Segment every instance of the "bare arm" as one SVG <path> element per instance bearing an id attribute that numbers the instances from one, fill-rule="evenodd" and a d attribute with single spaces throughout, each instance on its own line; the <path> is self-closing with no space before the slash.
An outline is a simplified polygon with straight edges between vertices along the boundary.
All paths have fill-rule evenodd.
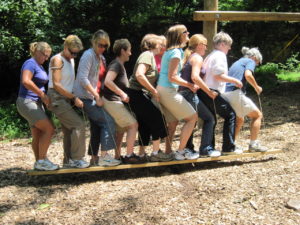
<path id="1" fill-rule="evenodd" d="M 194 55 L 190 60 L 190 62 L 192 67 L 191 78 L 196 85 L 197 85 L 213 99 L 218 95 L 218 93 L 209 89 L 207 85 L 205 83 L 200 76 L 200 73 L 203 61 L 202 57 L 198 55 Z"/>
<path id="2" fill-rule="evenodd" d="M 106 76 L 105 79 L 104 83 L 106 87 L 107 87 L 117 95 L 120 96 L 120 97 L 122 101 L 127 103 L 129 102 L 129 98 L 128 95 L 115 84 L 114 81 L 117 76 L 117 73 L 114 71 L 110 71 L 112 70 L 108 71 Z"/>
<path id="3" fill-rule="evenodd" d="M 155 100 L 159 102 L 159 96 L 158 92 L 151 84 L 145 75 L 147 71 L 150 67 L 149 65 L 141 63 L 141 64 L 138 65 L 135 76 L 140 84 L 149 91 L 150 91 L 155 99 Z"/>
<path id="4" fill-rule="evenodd" d="M 197 91 L 198 87 L 196 85 L 189 82 L 183 79 L 179 76 L 177 75 L 179 63 L 180 63 L 180 59 L 178 58 L 172 58 L 169 64 L 168 77 L 170 81 L 170 82 L 175 83 L 181 86 L 187 87 L 188 88 L 193 92 L 195 93 Z"/>
<path id="5" fill-rule="evenodd" d="M 29 90 L 30 90 L 39 96 L 45 105 L 48 106 L 50 102 L 49 98 L 48 97 L 43 91 L 38 88 L 32 80 L 33 76 L 32 72 L 29 70 L 24 70 L 22 73 L 22 81 L 21 81 L 24 86 Z"/>
<path id="6" fill-rule="evenodd" d="M 262 92 L 262 88 L 258 85 L 253 75 L 252 71 L 248 70 L 246 70 L 244 74 L 247 81 L 250 85 L 254 88 L 258 95 Z"/>
<path id="7" fill-rule="evenodd" d="M 214 77 L 217 81 L 222 82 L 232 83 L 239 88 L 242 88 L 243 86 L 242 82 L 232 77 L 228 76 L 224 74 L 220 74 L 218 75 L 217 75 Z"/>
<path id="8" fill-rule="evenodd" d="M 68 91 L 62 86 L 61 81 L 61 70 L 63 66 L 63 62 L 59 57 L 55 57 L 50 63 L 51 67 L 50 68 L 52 71 L 53 86 L 56 91 L 67 98 L 71 99 L 73 100 L 75 105 L 78 107 L 82 108 L 83 106 L 83 102 L 73 94 Z"/>

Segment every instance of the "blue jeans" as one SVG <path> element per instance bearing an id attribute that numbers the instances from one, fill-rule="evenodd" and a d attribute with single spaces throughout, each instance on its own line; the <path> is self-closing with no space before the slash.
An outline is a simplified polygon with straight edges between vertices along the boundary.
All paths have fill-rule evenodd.
<path id="1" fill-rule="evenodd" d="M 197 91 L 197 94 L 199 98 L 203 102 L 213 115 L 216 121 L 216 113 L 224 119 L 223 132 L 223 140 L 222 151 L 226 152 L 233 151 L 235 148 L 235 140 L 234 138 L 236 122 L 236 115 L 234 111 L 231 107 L 229 103 L 219 95 L 213 100 L 203 91 L 201 89 Z M 214 133 L 216 124 L 214 124 L 213 129 L 213 135 L 214 137 Z M 213 147 L 215 142 L 213 138 Z"/>
<path id="2" fill-rule="evenodd" d="M 115 140 L 115 123 L 112 117 L 105 111 L 103 107 L 97 106 L 95 100 L 85 99 L 80 99 L 83 101 L 84 105 L 83 109 L 85 113 L 89 119 L 90 123 L 90 141 L 88 151 L 88 155 L 98 155 L 99 149 L 101 143 L 101 151 L 105 151 L 117 148 L 116 147 Z"/>
<path id="3" fill-rule="evenodd" d="M 215 142 L 214 139 L 214 134 L 215 120 L 214 116 L 211 112 L 205 105 L 198 97 L 198 96 L 189 90 L 183 90 L 185 91 L 180 91 L 180 95 L 181 93 L 185 99 L 192 105 L 197 112 L 198 113 L 198 117 L 203 120 L 202 134 L 201 137 L 201 144 L 199 150 L 202 151 L 205 149 L 214 149 Z M 192 149 L 194 149 L 193 140 L 193 134 L 192 134 L 187 143 L 186 147 Z"/>

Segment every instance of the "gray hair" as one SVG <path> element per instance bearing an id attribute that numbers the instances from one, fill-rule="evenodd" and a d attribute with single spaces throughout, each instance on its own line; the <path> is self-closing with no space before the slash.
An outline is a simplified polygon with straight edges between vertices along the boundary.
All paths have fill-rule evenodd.
<path id="1" fill-rule="evenodd" d="M 257 47 L 253 48 L 243 47 L 241 51 L 244 56 L 245 57 L 249 58 L 253 57 L 257 60 L 258 60 L 260 64 L 262 63 L 262 59 L 263 59 L 262 55 L 258 49 Z"/>
<path id="2" fill-rule="evenodd" d="M 215 35 L 214 34 L 213 41 L 214 46 L 216 46 L 221 43 L 224 43 L 228 45 L 232 45 L 233 41 L 229 34 L 226 33 L 222 31 L 220 32 Z"/>

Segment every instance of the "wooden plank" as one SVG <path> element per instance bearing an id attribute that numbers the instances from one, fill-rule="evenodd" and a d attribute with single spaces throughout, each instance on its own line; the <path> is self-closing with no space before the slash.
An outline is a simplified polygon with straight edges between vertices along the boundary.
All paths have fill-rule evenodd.
<path id="1" fill-rule="evenodd" d="M 215 20 L 211 21 L 204 21 L 203 24 L 203 35 L 207 38 L 208 42 L 207 45 L 207 49 L 208 51 L 206 52 L 207 54 L 213 50 L 213 44 L 211 40 L 213 40 L 214 35 L 217 33 L 217 21 Z M 218 0 L 205 0 L 204 3 L 204 10 L 207 11 L 217 11 L 218 9 Z"/>
<path id="2" fill-rule="evenodd" d="M 192 163 L 196 163 L 212 161 L 218 161 L 231 160 L 248 157 L 258 157 L 267 155 L 274 154 L 282 153 L 284 151 L 280 150 L 271 150 L 263 153 L 259 152 L 250 153 L 248 152 L 238 155 L 232 155 L 216 157 L 212 158 L 210 157 L 204 158 L 200 158 L 193 160 L 172 161 L 166 162 L 152 162 L 141 164 L 122 164 L 117 166 L 109 167 L 102 167 L 98 166 L 81 169 L 67 168 L 63 168 L 58 170 L 52 171 L 45 171 L 29 170 L 27 171 L 28 175 L 51 175 L 71 173 L 90 172 L 102 171 L 127 169 L 138 168 L 154 167 L 163 166 L 174 165 Z"/>
<path id="3" fill-rule="evenodd" d="M 193 15 L 193 19 L 196 21 L 300 21 L 300 13 L 292 12 L 260 12 L 240 11 L 195 11 Z"/>

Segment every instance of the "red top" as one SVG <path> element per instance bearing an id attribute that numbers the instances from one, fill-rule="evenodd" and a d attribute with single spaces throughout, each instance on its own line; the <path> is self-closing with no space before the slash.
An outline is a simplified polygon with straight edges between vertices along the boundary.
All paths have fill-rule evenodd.
<path id="1" fill-rule="evenodd" d="M 99 94 L 101 90 L 101 85 L 103 81 L 104 83 L 104 79 L 106 74 L 106 67 L 102 60 L 100 62 L 99 74 L 99 78 L 97 84 L 97 90 Z"/>

